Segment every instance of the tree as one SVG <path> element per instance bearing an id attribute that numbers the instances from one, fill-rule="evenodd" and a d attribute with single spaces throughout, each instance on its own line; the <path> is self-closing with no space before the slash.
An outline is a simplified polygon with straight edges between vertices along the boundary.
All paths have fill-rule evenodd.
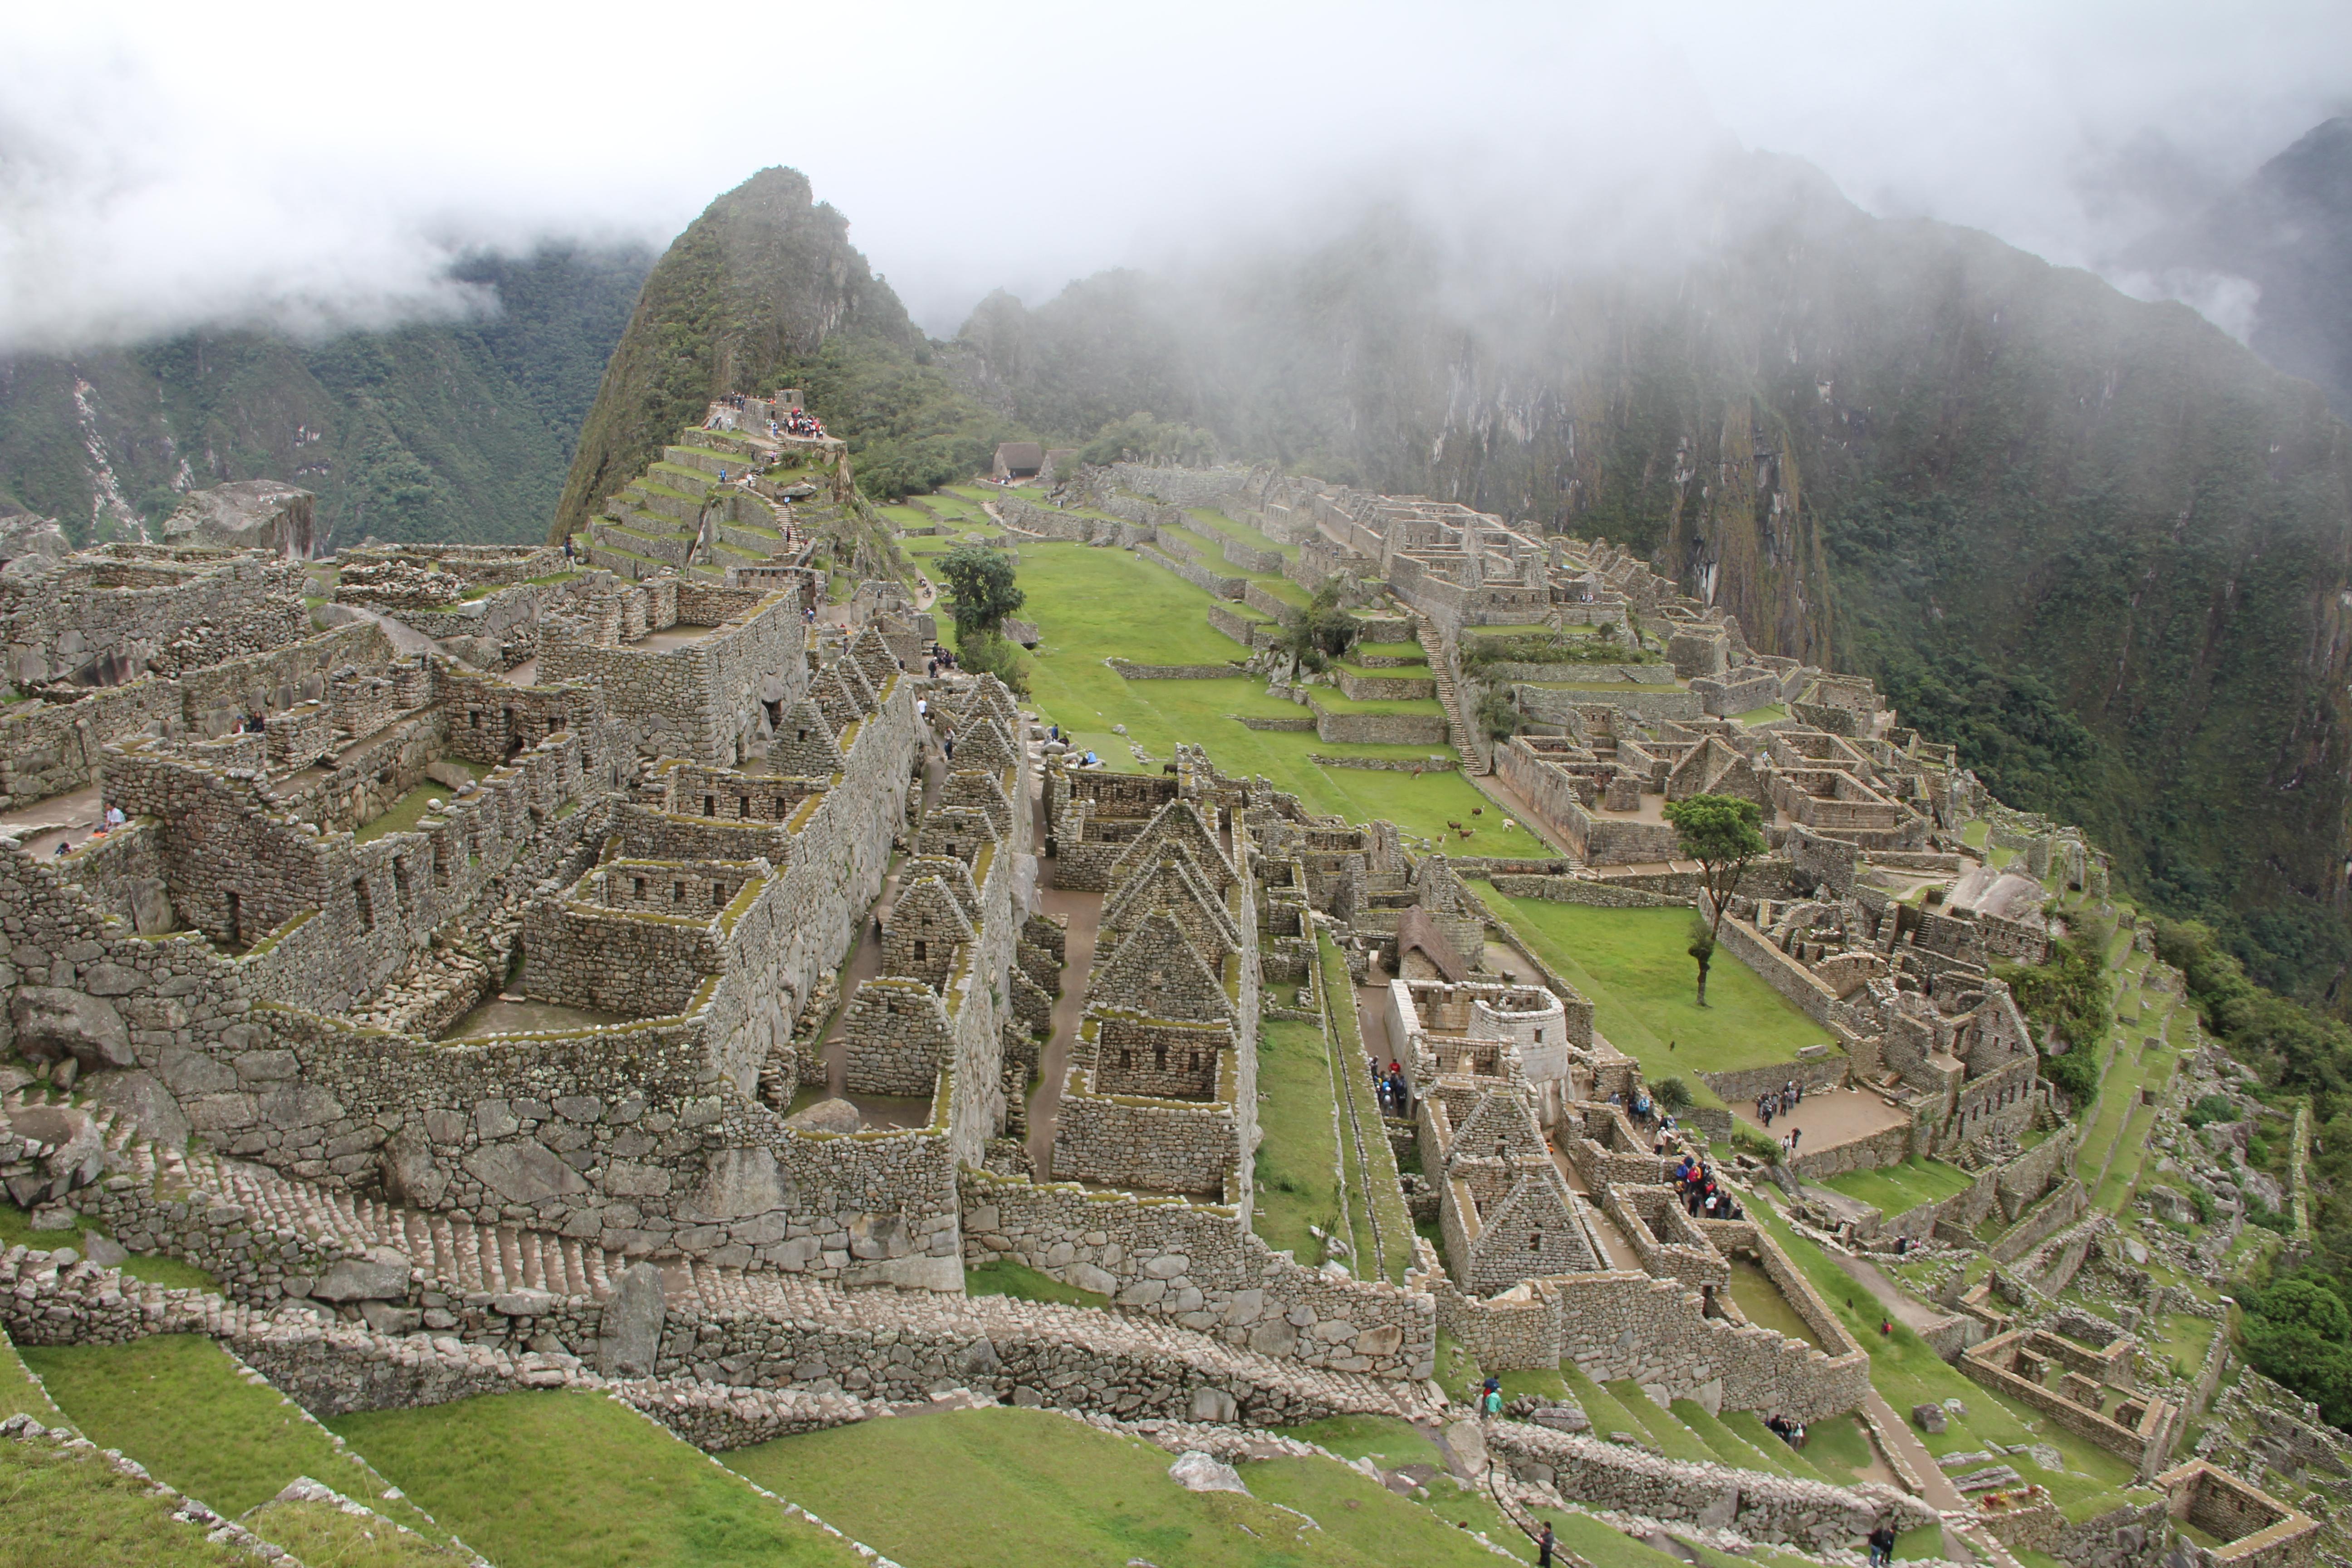
<path id="1" fill-rule="evenodd" d="M 1705 991 L 1716 946 L 1715 933 L 1704 919 L 1695 917 L 1691 922 L 1690 938 L 1686 952 L 1696 962 L 1697 968 L 1697 1000 L 1699 1005 L 1706 1006 Z"/>
<path id="2" fill-rule="evenodd" d="M 1023 606 L 1026 595 L 1015 584 L 1013 562 L 1003 550 L 966 544 L 949 552 L 940 562 L 940 572 L 953 595 L 953 618 L 960 640 L 974 632 L 998 632 L 1005 617 Z"/>
<path id="3" fill-rule="evenodd" d="M 1323 583 L 1307 607 L 1285 612 L 1282 635 L 1276 646 L 1295 658 L 1308 670 L 1325 669 L 1329 659 L 1343 655 L 1360 634 L 1361 622 L 1341 605 L 1342 582 L 1336 576 Z"/>
<path id="4" fill-rule="evenodd" d="M 1664 805 L 1664 813 L 1676 831 L 1682 855 L 1701 864 L 1702 884 L 1714 906 L 1712 920 L 1705 929 L 1703 944 L 1696 933 L 1690 951 L 1698 964 L 1698 1005 L 1704 1007 L 1706 973 L 1730 896 L 1746 867 L 1769 848 L 1760 830 L 1761 810 L 1757 802 L 1740 797 L 1701 794 Z"/>

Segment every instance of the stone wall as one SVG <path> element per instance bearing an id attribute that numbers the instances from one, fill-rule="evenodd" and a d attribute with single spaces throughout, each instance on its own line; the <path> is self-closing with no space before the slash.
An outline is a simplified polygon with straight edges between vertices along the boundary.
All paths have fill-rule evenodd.
<path id="1" fill-rule="evenodd" d="M 1326 743 L 1362 743 L 1442 746 L 1448 744 L 1448 725 L 1444 713 L 1364 712 L 1326 709 L 1310 696 L 1308 705 L 1316 713 L 1316 734 Z"/>
<path id="2" fill-rule="evenodd" d="M 807 693 L 804 634 L 797 595 L 788 588 L 760 595 L 747 609 L 736 604 L 757 591 L 677 584 L 678 621 L 713 626 L 706 636 L 682 645 L 659 647 L 596 644 L 569 622 L 551 622 L 542 631 L 539 674 L 543 684 L 582 679 L 601 685 L 609 714 L 629 729 L 639 751 L 729 767 L 765 746 L 761 738 L 764 703 L 779 713 Z"/>
<path id="3" fill-rule="evenodd" d="M 1272 1250 L 1246 1229 L 1236 1209 L 1182 1199 L 1104 1192 L 966 1169 L 963 1173 L 965 1259 L 974 1265 L 1002 1255 L 1132 1308 L 1277 1360 L 1388 1378 L 1427 1378 L 1434 1366 L 1435 1308 L 1427 1292 L 1326 1275 Z"/>
<path id="4" fill-rule="evenodd" d="M 1611 1442 L 1514 1421 L 1483 1422 L 1487 1452 L 1520 1480 L 1541 1484 L 1586 1506 L 1735 1531 L 1751 1540 L 1789 1544 L 1811 1552 L 1851 1546 L 1883 1522 L 1900 1531 L 1940 1522 L 1931 1506 L 1879 1482 L 1849 1488 L 1714 1464 L 1665 1458 Z"/>

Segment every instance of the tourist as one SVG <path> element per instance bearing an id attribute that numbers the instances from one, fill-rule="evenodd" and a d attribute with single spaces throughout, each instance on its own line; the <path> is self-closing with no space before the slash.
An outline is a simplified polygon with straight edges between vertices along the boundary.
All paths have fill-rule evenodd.
<path id="1" fill-rule="evenodd" d="M 69 839 L 61 839 L 57 847 L 55 853 L 56 858 L 65 858 L 68 853 L 71 847 Z"/>
<path id="2" fill-rule="evenodd" d="M 1538 1553 L 1538 1568 L 1551 1568 L 1555 1541 L 1554 1530 L 1550 1521 L 1546 1521 L 1536 1541 Z"/>
<path id="3" fill-rule="evenodd" d="M 1792 1156 L 1796 1153 L 1801 1135 L 1802 1128 L 1792 1128 L 1790 1133 L 1790 1151 Z"/>
<path id="4" fill-rule="evenodd" d="M 105 824 L 110 828 L 122 826 L 127 821 L 126 815 L 119 805 L 109 805 L 104 816 Z"/>
<path id="5" fill-rule="evenodd" d="M 1870 1568 L 1890 1568 L 1893 1561 L 1892 1554 L 1896 1540 L 1895 1531 L 1888 1525 L 1882 1521 L 1867 1535 Z"/>

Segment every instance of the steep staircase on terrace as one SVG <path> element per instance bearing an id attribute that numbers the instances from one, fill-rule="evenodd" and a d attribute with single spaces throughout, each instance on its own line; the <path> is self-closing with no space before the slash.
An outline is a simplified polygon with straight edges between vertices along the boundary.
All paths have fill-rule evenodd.
<path id="1" fill-rule="evenodd" d="M 694 427 L 685 431 L 645 471 L 610 496 L 585 528 L 590 563 L 631 578 L 652 576 L 667 566 L 694 579 L 721 583 L 729 566 L 761 564 L 783 552 L 784 526 L 775 504 L 742 479 L 773 458 L 773 444 L 737 432 Z"/>
<path id="2" fill-rule="evenodd" d="M 673 1258 L 657 1260 L 671 1315 L 701 1321 L 743 1318 L 867 1336 L 886 1331 L 942 1339 L 1055 1342 L 1120 1362 L 1193 1365 L 1222 1382 L 1269 1388 L 1343 1414 L 1425 1415 L 1416 1385 L 1276 1361 L 1203 1334 L 1137 1315 L 995 1297 L 971 1298 L 882 1288 L 853 1290 L 782 1271 L 744 1269 Z M 161 1190 L 242 1210 L 252 1229 L 266 1234 L 291 1233 L 355 1256 L 383 1247 L 404 1255 L 431 1289 L 457 1298 L 533 1290 L 576 1301 L 602 1301 L 639 1258 L 551 1234 L 410 1210 L 355 1194 L 322 1188 L 265 1167 L 197 1150 L 178 1151 L 139 1136 L 131 1122 L 96 1106 L 87 1106 L 107 1146 L 109 1171 Z M 267 1312 L 233 1305 L 221 1321 L 237 1331 Z M 4 1101 L 10 1109 L 33 1101 L 20 1089 Z"/>
<path id="3" fill-rule="evenodd" d="M 1482 776 L 1492 773 L 1491 761 L 1481 752 L 1464 717 L 1459 689 L 1444 657 L 1442 637 L 1422 613 L 1409 610 L 1416 639 L 1427 653 L 1438 696 L 1447 722 L 1449 740 L 1460 754 L 1462 771 L 1467 774 Z"/>

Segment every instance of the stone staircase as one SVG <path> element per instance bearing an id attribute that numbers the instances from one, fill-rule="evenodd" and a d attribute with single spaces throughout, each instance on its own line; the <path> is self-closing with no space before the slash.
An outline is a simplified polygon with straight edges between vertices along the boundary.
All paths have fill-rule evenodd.
<path id="1" fill-rule="evenodd" d="M 105 1198 L 120 1203 L 133 1191 L 184 1204 L 212 1227 L 210 1233 L 277 1239 L 319 1259 L 395 1253 L 406 1260 L 417 1290 L 512 1318 L 592 1322 L 623 1273 L 645 1260 L 552 1234 L 416 1210 L 299 1180 L 271 1169 L 196 1149 L 179 1151 L 141 1137 L 128 1120 L 89 1105 L 109 1154 Z M 1288 1405 L 1339 1413 L 1425 1415 L 1418 1386 L 1277 1361 L 1153 1318 L 1018 1300 L 876 1289 L 851 1290 L 797 1275 L 674 1259 L 657 1260 L 670 1320 L 709 1326 L 767 1324 L 843 1342 L 1040 1343 L 1122 1365 L 1190 1372 L 1190 1380 L 1273 1392 Z M 274 1301 L 226 1302 L 206 1321 L 206 1332 L 244 1332 Z M 204 1247 L 161 1247 L 219 1271 Z M 728 1382 L 728 1371 L 716 1361 L 695 1368 L 707 1382 Z M 27 1100 L 22 1090 L 7 1097 L 11 1107 Z M 106 1209 L 105 1199 L 80 1206 Z"/>
<path id="2" fill-rule="evenodd" d="M 736 432 L 693 427 L 664 447 L 661 457 L 606 500 L 584 529 L 591 563 L 630 578 L 650 577 L 667 567 L 696 580 L 723 582 L 729 566 L 761 564 L 783 552 L 783 521 L 774 502 L 748 479 L 774 458 L 776 443 Z"/>
<path id="3" fill-rule="evenodd" d="M 1428 656 L 1428 662 L 1447 724 L 1449 741 L 1460 753 L 1463 772 L 1474 775 L 1486 775 L 1493 772 L 1490 759 L 1478 745 L 1464 714 L 1460 691 L 1444 658 L 1441 636 L 1424 616 L 1416 611 L 1411 613 L 1415 637 Z"/>

